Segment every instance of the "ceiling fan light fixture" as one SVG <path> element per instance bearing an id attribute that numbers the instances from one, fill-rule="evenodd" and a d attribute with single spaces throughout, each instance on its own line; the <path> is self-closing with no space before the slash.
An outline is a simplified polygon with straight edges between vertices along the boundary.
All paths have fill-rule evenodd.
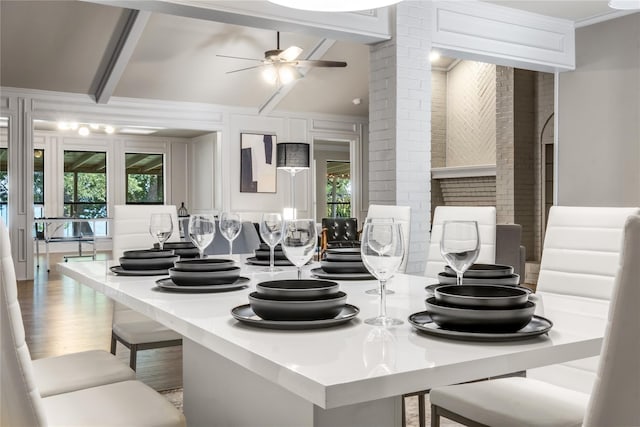
<path id="1" fill-rule="evenodd" d="M 399 3 L 402 0 L 303 0 L 268 0 L 272 3 L 291 8 L 311 11 L 334 12 L 342 12 L 357 11 L 375 9 Z"/>
<path id="2" fill-rule="evenodd" d="M 285 85 L 301 77 L 301 75 L 296 68 L 288 65 L 283 65 L 278 68 L 278 77 L 281 84 Z"/>
<path id="3" fill-rule="evenodd" d="M 608 4 L 611 8 L 615 9 L 624 10 L 632 10 L 636 9 L 640 10 L 640 0 L 609 0 Z"/>
<path id="4" fill-rule="evenodd" d="M 296 59 L 302 52 L 303 51 L 300 47 L 294 46 L 290 46 L 290 47 L 283 51 L 279 56 L 281 58 L 287 61 L 292 61 Z"/>
<path id="5" fill-rule="evenodd" d="M 262 76 L 264 80 L 268 83 L 272 85 L 276 83 L 278 78 L 278 73 L 273 65 L 272 65 L 265 67 L 262 72 Z"/>

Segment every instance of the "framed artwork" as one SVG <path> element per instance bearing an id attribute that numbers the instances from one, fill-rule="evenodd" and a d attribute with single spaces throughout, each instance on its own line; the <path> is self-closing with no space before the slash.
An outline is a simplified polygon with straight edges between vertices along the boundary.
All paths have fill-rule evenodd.
<path id="1" fill-rule="evenodd" d="M 276 168 L 276 135 L 267 134 L 241 133 L 241 140 L 240 191 L 251 193 L 276 193 L 276 182 L 277 173 Z"/>

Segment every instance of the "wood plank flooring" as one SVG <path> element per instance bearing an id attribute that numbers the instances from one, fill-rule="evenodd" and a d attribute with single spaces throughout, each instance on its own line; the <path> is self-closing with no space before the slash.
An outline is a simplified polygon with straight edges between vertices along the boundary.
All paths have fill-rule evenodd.
<path id="1" fill-rule="evenodd" d="M 18 281 L 18 295 L 23 317 L 27 342 L 33 359 L 59 355 L 74 352 L 95 349 L 109 350 L 111 333 L 112 303 L 107 297 L 58 273 L 55 268 L 56 263 L 62 261 L 62 255 L 51 254 L 51 272 L 47 273 L 43 256 L 33 281 Z M 182 386 L 182 349 L 178 347 L 148 350 L 138 352 L 137 378 L 157 390 L 175 389 Z M 119 358 L 128 364 L 130 350 L 118 343 L 116 353 Z M 72 259 L 68 262 L 83 262 L 83 259 Z M 104 259 L 106 254 L 98 254 Z"/>

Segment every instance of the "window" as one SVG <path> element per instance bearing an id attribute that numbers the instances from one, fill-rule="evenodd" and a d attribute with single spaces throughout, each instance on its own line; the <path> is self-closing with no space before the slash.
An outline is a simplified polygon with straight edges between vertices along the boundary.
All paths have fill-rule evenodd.
<path id="1" fill-rule="evenodd" d="M 3 220 L 5 224 L 8 224 L 8 148 L 0 148 L 0 216 Z"/>
<path id="2" fill-rule="evenodd" d="M 125 153 L 126 175 L 126 204 L 164 204 L 163 160 L 163 154 L 155 154 Z"/>
<path id="3" fill-rule="evenodd" d="M 350 166 L 350 162 L 327 161 L 327 181 L 326 185 L 327 203 L 327 217 L 351 217 L 351 193 Z"/>
<path id="4" fill-rule="evenodd" d="M 33 202 L 34 206 L 34 218 L 40 218 L 44 217 L 44 178 L 45 180 L 44 171 L 44 150 L 40 149 L 34 149 L 34 175 L 33 182 L 34 186 L 33 190 L 34 194 Z M 35 229 L 36 237 L 42 239 L 44 235 L 44 224 L 36 223 Z"/>
<path id="5" fill-rule="evenodd" d="M 83 218 L 105 218 L 107 213 L 106 152 L 68 151 L 64 151 L 64 216 Z"/>

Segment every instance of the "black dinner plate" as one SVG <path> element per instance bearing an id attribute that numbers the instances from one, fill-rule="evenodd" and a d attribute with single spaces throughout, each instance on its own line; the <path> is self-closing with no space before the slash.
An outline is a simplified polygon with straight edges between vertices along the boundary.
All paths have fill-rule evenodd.
<path id="1" fill-rule="evenodd" d="M 240 275 L 241 267 L 232 267 L 224 270 L 208 271 L 188 271 L 175 268 L 170 268 L 168 272 L 173 281 L 176 285 L 193 286 L 203 285 L 226 284 L 234 282 Z"/>
<path id="2" fill-rule="evenodd" d="M 327 328 L 343 324 L 355 318 L 359 312 L 359 308 L 350 304 L 346 304 L 338 315 L 330 319 L 298 321 L 263 320 L 254 313 L 249 304 L 245 304 L 232 309 L 231 314 L 234 318 L 242 323 L 261 328 L 272 329 L 306 330 L 313 329 Z"/>
<path id="3" fill-rule="evenodd" d="M 309 271 L 313 276 L 318 278 L 332 280 L 375 280 L 375 277 L 368 273 L 329 273 L 325 271 L 321 268 L 314 268 Z"/>
<path id="4" fill-rule="evenodd" d="M 157 270 L 170 268 L 174 266 L 174 262 L 180 258 L 176 255 L 172 255 L 167 257 L 147 258 L 131 258 L 123 257 L 119 258 L 120 265 L 123 269 L 130 270 Z"/>
<path id="5" fill-rule="evenodd" d="M 226 284 L 201 285 L 195 286 L 176 285 L 171 278 L 166 278 L 157 280 L 156 283 L 160 289 L 173 292 L 192 293 L 209 293 L 233 291 L 247 287 L 247 283 L 250 279 L 246 277 L 240 276 L 235 282 Z"/>
<path id="6" fill-rule="evenodd" d="M 260 260 L 267 260 L 267 262 L 270 258 L 270 251 L 268 250 L 263 250 L 257 249 L 259 250 L 255 250 L 255 257 Z M 286 256 L 282 250 L 278 250 L 280 251 L 274 251 L 274 259 L 277 260 L 287 260 Z"/>
<path id="7" fill-rule="evenodd" d="M 149 276 L 168 275 L 168 269 L 150 270 L 130 270 L 122 268 L 120 265 L 110 267 L 110 270 L 115 274 L 121 276 Z"/>
<path id="8" fill-rule="evenodd" d="M 142 250 L 129 250 L 123 252 L 123 257 L 128 259 L 135 258 L 141 259 L 156 258 L 166 258 L 175 255 L 173 250 L 166 249 L 162 251 L 158 249 L 144 249 Z"/>
<path id="9" fill-rule="evenodd" d="M 426 311 L 411 314 L 408 319 L 409 323 L 420 332 L 430 335 L 443 338 L 468 341 L 493 342 L 500 342 L 521 340 L 528 339 L 545 334 L 552 328 L 553 324 L 550 320 L 540 316 L 534 315 L 530 322 L 524 327 L 516 332 L 502 333 L 495 333 L 459 331 L 455 331 L 441 328 L 432 320 L 430 314 Z"/>
<path id="10" fill-rule="evenodd" d="M 507 277 L 512 275 L 514 271 L 512 266 L 497 264 L 486 264 L 478 263 L 470 266 L 462 276 L 466 278 L 486 278 Z M 456 274 L 454 270 L 449 265 L 445 265 L 445 273 L 449 275 L 455 276 Z"/>
<path id="11" fill-rule="evenodd" d="M 258 259 L 255 257 L 251 257 L 246 259 L 246 263 L 248 264 L 262 266 L 268 266 L 270 265 L 270 261 L 269 259 L 263 260 L 265 259 Z M 293 266 L 293 265 L 288 259 L 284 260 L 280 260 L 276 259 L 274 261 L 274 265 L 277 266 Z"/>
<path id="12" fill-rule="evenodd" d="M 321 267 L 325 272 L 330 273 L 368 273 L 367 269 L 362 261 L 349 262 L 347 261 L 335 262 L 328 260 L 322 260 L 321 263 Z"/>

